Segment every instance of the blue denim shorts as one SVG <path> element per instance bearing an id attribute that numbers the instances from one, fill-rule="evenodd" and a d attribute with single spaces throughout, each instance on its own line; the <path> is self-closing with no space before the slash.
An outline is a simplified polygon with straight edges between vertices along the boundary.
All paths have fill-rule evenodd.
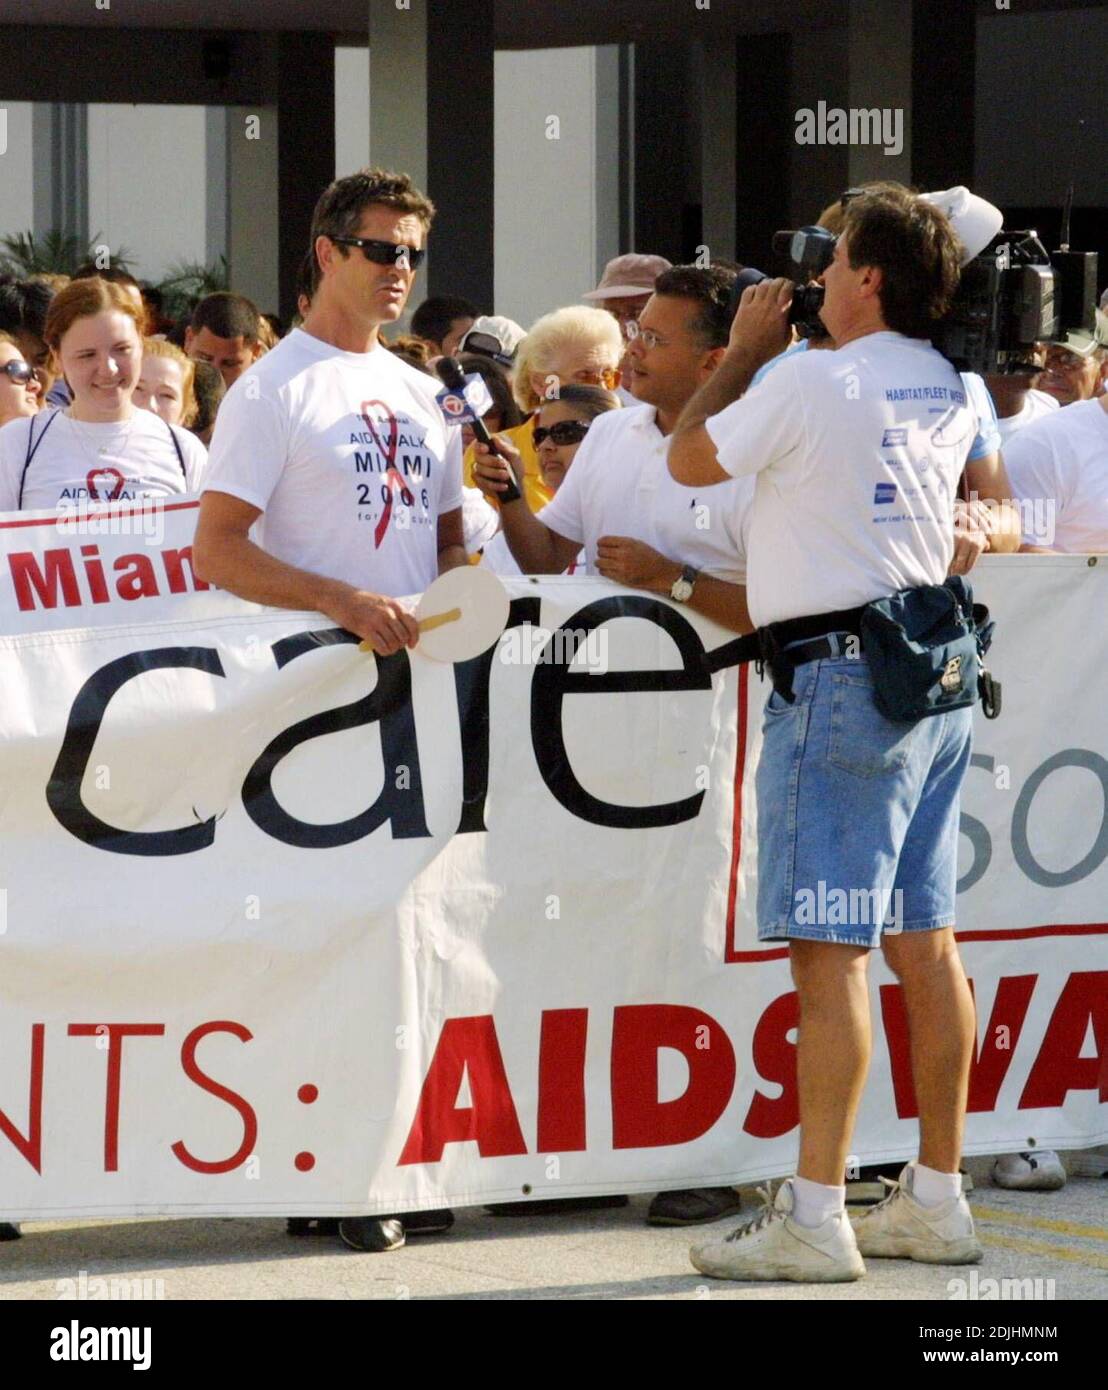
<path id="1" fill-rule="evenodd" d="M 758 850 L 758 936 L 761 941 L 808 939 L 877 948 L 884 932 L 932 930 L 954 925 L 960 788 L 971 754 L 972 708 L 963 708 L 908 724 L 890 721 L 875 707 L 870 669 L 864 658 L 841 657 L 802 664 L 794 673 L 795 704 L 772 691 L 765 707 L 762 752 L 756 775 Z"/>

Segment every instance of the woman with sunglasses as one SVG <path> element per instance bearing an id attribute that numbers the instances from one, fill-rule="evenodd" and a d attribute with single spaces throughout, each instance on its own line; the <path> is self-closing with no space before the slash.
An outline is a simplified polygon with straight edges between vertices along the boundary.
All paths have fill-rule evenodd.
<path id="1" fill-rule="evenodd" d="M 543 481 L 532 436 L 538 410 L 543 403 L 563 394 L 569 386 L 586 385 L 613 391 L 620 381 L 619 365 L 625 349 L 618 322 L 606 311 L 585 306 L 569 306 L 545 315 L 536 322 L 517 349 L 512 385 L 516 401 L 529 418 L 509 433 L 509 441 L 520 451 L 520 485 L 531 512 L 537 512 L 550 501 L 553 494 Z M 464 480 L 468 486 L 476 486 L 474 475 L 475 451 L 471 445 L 464 458 Z"/>
<path id="2" fill-rule="evenodd" d="M 14 420 L 38 414 L 41 398 L 41 387 L 32 367 L 24 358 L 22 352 L 12 336 L 5 332 L 0 332 L 0 427 Z"/>
<path id="3" fill-rule="evenodd" d="M 74 281 L 53 299 L 45 324 L 45 339 L 72 395 L 70 406 L 11 421 L 0 430 L 0 511 L 23 510 L 172 495 L 197 490 L 207 456 L 204 446 L 188 431 L 169 424 L 149 410 L 136 409 L 132 399 L 143 360 L 142 311 L 120 285 L 96 277 Z"/>
<path id="4" fill-rule="evenodd" d="M 559 399 L 544 403 L 533 418 L 532 437 L 537 455 L 538 468 L 542 483 L 552 497 L 567 475 L 580 446 L 597 416 L 620 407 L 620 402 L 613 392 L 603 388 L 576 385 L 563 388 Z M 521 574 L 520 568 L 512 555 L 503 532 L 498 532 L 483 550 L 482 563 L 499 574 Z M 517 476 L 521 476 L 522 460 L 520 452 L 505 435 L 496 438 Z M 575 559 L 565 572 L 574 573 L 578 563 Z"/>

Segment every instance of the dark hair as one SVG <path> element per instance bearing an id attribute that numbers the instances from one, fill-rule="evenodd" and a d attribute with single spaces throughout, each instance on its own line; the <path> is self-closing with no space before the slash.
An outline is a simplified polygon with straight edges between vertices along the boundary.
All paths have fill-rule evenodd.
<path id="1" fill-rule="evenodd" d="M 246 343 L 258 342 L 260 334 L 260 315 L 255 305 L 243 296 L 229 292 L 221 291 L 209 295 L 200 301 L 193 310 L 190 325 L 194 333 L 205 328 L 216 337 L 226 339 L 243 338 Z"/>
<path id="2" fill-rule="evenodd" d="M 458 355 L 457 359 L 465 373 L 478 373 L 484 380 L 493 399 L 493 407 L 501 416 L 501 430 L 511 429 L 523 423 L 524 417 L 513 395 L 507 373 L 487 355 L 463 352 Z"/>
<path id="3" fill-rule="evenodd" d="M 663 271 L 655 281 L 654 295 L 685 299 L 696 302 L 698 308 L 689 325 L 690 330 L 699 336 L 709 349 L 725 347 L 729 340 L 732 318 L 730 298 L 737 272 L 719 265 L 704 267 L 681 265 Z"/>
<path id="4" fill-rule="evenodd" d="M 463 317 L 475 319 L 479 316 L 478 307 L 468 299 L 457 296 L 437 296 L 426 299 L 414 312 L 411 319 L 411 333 L 440 345 L 455 320 Z"/>
<path id="5" fill-rule="evenodd" d="M 71 280 L 100 278 L 112 283 L 130 285 L 141 290 L 139 283 L 133 275 L 118 265 L 112 264 L 104 268 L 100 268 L 93 262 L 87 262 L 78 268 L 72 275 Z"/>
<path id="6" fill-rule="evenodd" d="M 195 361 L 194 392 L 197 404 L 197 414 L 190 427 L 193 433 L 199 434 L 207 430 L 214 423 L 219 406 L 226 390 L 223 378 L 219 370 L 207 362 Z"/>
<path id="7" fill-rule="evenodd" d="M 576 384 L 562 386 L 557 397 L 541 401 L 536 411 L 536 415 L 547 406 L 559 404 L 568 404 L 576 408 L 582 415 L 591 420 L 604 413 L 621 407 L 620 399 L 615 393 L 601 387 Z"/>
<path id="8" fill-rule="evenodd" d="M 888 186 L 865 192 L 850 200 L 846 208 L 844 230 L 851 269 L 872 266 L 882 270 L 882 283 L 879 293 L 882 316 L 889 329 L 914 338 L 928 338 L 935 322 L 947 311 L 959 283 L 962 247 L 948 219 L 938 208 L 908 190 Z"/>
<path id="9" fill-rule="evenodd" d="M 416 188 L 408 175 L 375 168 L 364 168 L 353 174 L 333 181 L 321 195 L 313 212 L 310 242 L 314 259 L 314 248 L 318 236 L 354 236 L 366 208 L 378 205 L 418 217 L 426 234 L 435 215 L 434 205 Z M 349 254 L 349 248 L 340 246 L 339 250 L 344 258 Z M 314 276 L 318 284 L 318 268 Z"/>
<path id="10" fill-rule="evenodd" d="M 45 340 L 45 324 L 49 307 L 54 297 L 54 291 L 48 284 L 38 281 L 25 280 L 0 284 L 0 329 L 9 333 L 30 332 Z"/>
<path id="11" fill-rule="evenodd" d="M 287 330 L 282 319 L 277 314 L 269 313 L 262 313 L 261 316 L 269 326 L 275 339 L 279 341 L 286 335 Z"/>

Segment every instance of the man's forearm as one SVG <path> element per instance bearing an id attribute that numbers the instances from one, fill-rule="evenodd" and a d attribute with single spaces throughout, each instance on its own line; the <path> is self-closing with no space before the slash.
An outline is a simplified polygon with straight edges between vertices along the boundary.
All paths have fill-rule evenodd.
<path id="1" fill-rule="evenodd" d="M 674 431 L 674 437 L 703 425 L 707 419 L 719 413 L 744 394 L 762 363 L 758 356 L 748 348 L 730 348 L 718 368 L 690 399 L 680 416 Z"/>
<path id="2" fill-rule="evenodd" d="M 464 545 L 451 544 L 441 548 L 438 552 L 438 571 L 440 575 L 451 569 L 467 565 L 469 561 Z"/>
<path id="3" fill-rule="evenodd" d="M 249 601 L 280 608 L 328 613 L 346 595 L 355 591 L 352 586 L 292 566 L 267 553 L 244 536 L 222 537 L 213 546 L 194 547 L 194 564 L 204 580 Z"/>
<path id="4" fill-rule="evenodd" d="M 754 629 L 747 605 L 746 586 L 702 575 L 697 579 L 692 597 L 688 601 L 687 606 L 723 627 L 740 634 L 751 633 Z"/>
<path id="5" fill-rule="evenodd" d="M 510 551 L 524 574 L 556 574 L 561 572 L 568 562 L 561 559 L 558 548 L 556 535 L 532 513 L 524 498 L 501 504 L 502 528 Z"/>

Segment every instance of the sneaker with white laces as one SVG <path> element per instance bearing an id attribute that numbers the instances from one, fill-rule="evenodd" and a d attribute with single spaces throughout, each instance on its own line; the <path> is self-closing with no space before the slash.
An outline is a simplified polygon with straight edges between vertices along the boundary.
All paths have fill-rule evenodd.
<path id="1" fill-rule="evenodd" d="M 1057 1153 L 1047 1149 L 1035 1149 L 1014 1154 L 1002 1155 L 995 1160 L 991 1172 L 992 1182 L 1000 1188 L 1031 1191 L 1057 1191 L 1066 1184 L 1066 1172 Z"/>
<path id="2" fill-rule="evenodd" d="M 890 1190 L 884 1201 L 869 1210 L 851 1216 L 859 1250 L 863 1256 L 879 1258 L 905 1258 L 920 1262 L 939 1264 L 966 1264 L 981 1261 L 983 1254 L 968 1203 L 963 1194 L 932 1207 L 923 1206 L 913 1195 L 914 1168 L 910 1164 L 903 1169 L 898 1182 L 885 1181 Z"/>
<path id="3" fill-rule="evenodd" d="M 803 1227 L 792 1219 L 794 1204 L 792 1179 L 780 1184 L 772 1201 L 769 1188 L 758 1188 L 765 1204 L 752 1219 L 734 1229 L 729 1235 L 692 1247 L 689 1259 L 697 1270 L 712 1277 L 744 1281 L 845 1282 L 857 1280 L 866 1273 L 846 1212 L 839 1212 L 816 1228 Z"/>

